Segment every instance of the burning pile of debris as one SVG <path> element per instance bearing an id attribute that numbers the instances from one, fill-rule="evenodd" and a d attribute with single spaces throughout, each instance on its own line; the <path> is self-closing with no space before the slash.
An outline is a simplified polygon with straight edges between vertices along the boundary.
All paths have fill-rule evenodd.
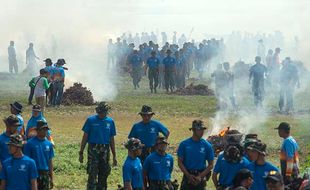
<path id="1" fill-rule="evenodd" d="M 92 92 L 85 87 L 83 87 L 81 83 L 74 83 L 72 87 L 69 88 L 64 92 L 63 97 L 63 104 L 66 105 L 86 105 L 86 106 L 95 104 L 94 103 L 94 101 L 93 97 Z"/>
<path id="2" fill-rule="evenodd" d="M 230 127 L 227 127 L 222 130 L 216 135 L 212 135 L 207 138 L 207 141 L 211 144 L 213 149 L 216 156 L 219 155 L 220 152 L 224 151 L 225 147 L 229 144 L 240 144 L 241 140 L 242 142 L 243 134 L 241 133 L 237 130 L 230 129 Z"/>
<path id="3" fill-rule="evenodd" d="M 214 95 L 214 91 L 213 90 L 208 88 L 208 86 L 202 84 L 194 85 L 192 82 L 191 84 L 187 86 L 184 88 L 179 89 L 175 91 L 175 94 L 182 95 L 199 95 L 208 96 L 212 96 Z"/>

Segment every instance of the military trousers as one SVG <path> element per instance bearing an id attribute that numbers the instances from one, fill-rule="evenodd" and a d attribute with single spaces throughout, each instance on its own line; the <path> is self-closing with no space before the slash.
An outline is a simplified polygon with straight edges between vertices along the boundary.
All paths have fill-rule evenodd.
<path id="1" fill-rule="evenodd" d="M 38 190 L 49 190 L 50 188 L 50 180 L 49 171 L 38 170 L 40 171 L 38 171 L 39 177 L 37 178 L 37 182 Z"/>
<path id="2" fill-rule="evenodd" d="M 111 167 L 109 162 L 110 158 L 110 149 L 108 143 L 107 145 L 101 144 L 88 144 L 88 154 L 87 169 L 88 177 L 87 186 L 87 190 L 106 190 L 107 188 L 107 179 L 111 171 Z"/>

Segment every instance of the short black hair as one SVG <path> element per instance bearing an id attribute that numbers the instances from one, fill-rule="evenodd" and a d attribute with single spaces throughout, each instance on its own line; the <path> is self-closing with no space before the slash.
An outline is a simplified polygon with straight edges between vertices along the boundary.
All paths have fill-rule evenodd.
<path id="1" fill-rule="evenodd" d="M 48 72 L 44 69 L 40 69 L 40 74 L 43 75 L 41 74 L 46 74 Z"/>

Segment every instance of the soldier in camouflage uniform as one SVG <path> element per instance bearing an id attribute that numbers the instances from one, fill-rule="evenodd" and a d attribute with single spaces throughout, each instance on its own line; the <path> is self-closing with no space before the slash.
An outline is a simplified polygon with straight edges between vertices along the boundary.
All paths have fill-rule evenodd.
<path id="1" fill-rule="evenodd" d="M 83 128 L 84 134 L 81 142 L 81 146 L 79 154 L 79 161 L 83 164 L 83 152 L 87 142 L 88 144 L 88 152 L 87 171 L 88 175 L 87 190 L 107 190 L 107 179 L 111 171 L 111 167 L 109 162 L 110 156 L 110 148 L 113 156 L 113 165 L 116 166 L 117 164 L 114 137 L 116 133 L 115 125 L 113 119 L 107 116 L 108 112 L 110 108 L 106 102 L 101 102 L 96 109 L 97 114 L 89 117 L 86 121 Z"/>

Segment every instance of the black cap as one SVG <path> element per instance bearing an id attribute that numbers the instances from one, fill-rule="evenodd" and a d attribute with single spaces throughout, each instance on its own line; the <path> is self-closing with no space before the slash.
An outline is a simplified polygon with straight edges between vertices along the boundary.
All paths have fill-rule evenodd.
<path id="1" fill-rule="evenodd" d="M 190 130 L 195 129 L 202 130 L 203 128 L 203 130 L 207 129 L 204 125 L 203 121 L 201 120 L 194 120 L 192 123 L 192 128 L 191 126 Z"/>
<path id="2" fill-rule="evenodd" d="M 151 107 L 147 105 L 143 105 L 140 112 L 138 113 L 141 115 L 153 115 L 156 113 L 153 112 Z"/>
<path id="3" fill-rule="evenodd" d="M 233 180 L 233 182 L 234 186 L 238 186 L 242 184 L 240 183 L 244 180 L 249 179 L 247 178 L 252 178 L 253 180 L 253 176 L 251 171 L 247 169 L 242 169 L 238 171 Z"/>
<path id="4" fill-rule="evenodd" d="M 12 115 L 8 116 L 9 117 L 3 119 L 4 123 L 8 126 L 19 126 L 20 124 L 17 116 L 15 115 Z"/>
<path id="5" fill-rule="evenodd" d="M 159 144 L 163 144 L 161 143 L 165 144 L 169 144 L 166 137 L 162 136 L 158 136 L 156 139 L 156 145 Z"/>
<path id="6" fill-rule="evenodd" d="M 43 129 L 44 128 L 49 129 L 47 122 L 43 120 L 38 120 L 37 123 L 36 129 L 39 130 Z"/>
<path id="7" fill-rule="evenodd" d="M 43 60 L 45 63 L 52 63 L 52 60 L 49 58 L 45 58 L 47 59 Z"/>
<path id="8" fill-rule="evenodd" d="M 20 112 L 22 112 L 22 110 L 23 106 L 18 102 L 14 102 L 13 104 L 10 104 L 11 106 L 12 107 L 16 110 Z"/>
<path id="9" fill-rule="evenodd" d="M 267 179 L 282 183 L 283 185 L 283 178 L 281 174 L 277 171 L 275 170 L 270 171 L 265 177 L 264 175 L 265 180 L 269 180 Z"/>
<path id="10" fill-rule="evenodd" d="M 281 122 L 277 128 L 274 129 L 281 130 L 290 131 L 290 124 L 286 122 Z"/>

